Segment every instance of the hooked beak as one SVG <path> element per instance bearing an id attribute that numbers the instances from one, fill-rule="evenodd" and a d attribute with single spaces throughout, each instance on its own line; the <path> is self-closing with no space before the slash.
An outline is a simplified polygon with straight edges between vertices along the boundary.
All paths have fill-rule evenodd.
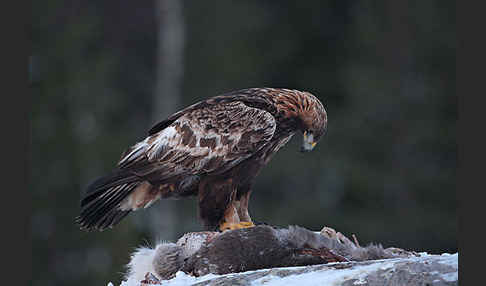
<path id="1" fill-rule="evenodd" d="M 312 151 L 315 146 L 318 143 L 314 141 L 314 137 L 312 133 L 305 131 L 303 134 L 303 141 L 300 152 L 307 152 Z"/>

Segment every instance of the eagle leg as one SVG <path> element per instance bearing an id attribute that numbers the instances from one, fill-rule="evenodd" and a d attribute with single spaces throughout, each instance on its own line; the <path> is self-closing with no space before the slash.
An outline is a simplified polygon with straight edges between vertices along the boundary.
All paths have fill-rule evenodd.
<path id="1" fill-rule="evenodd" d="M 225 213 L 224 219 L 220 225 L 220 230 L 222 231 L 227 230 L 231 230 L 244 228 L 255 227 L 248 212 L 248 205 L 249 197 L 251 192 L 248 192 L 242 196 L 239 201 L 233 201 L 227 209 Z"/>
<path id="2" fill-rule="evenodd" d="M 220 225 L 219 227 L 221 231 L 228 229 L 235 229 L 234 226 L 239 224 L 241 222 L 240 221 L 237 210 L 236 203 L 234 200 L 234 195 L 231 196 L 231 201 L 228 205 L 224 213 L 223 219 L 221 220 Z"/>
<path id="3" fill-rule="evenodd" d="M 240 197 L 238 208 L 238 214 L 240 221 L 252 223 L 252 220 L 249 214 L 248 209 L 249 198 L 251 194 L 251 191 L 249 191 Z"/>
<path id="4" fill-rule="evenodd" d="M 218 178 L 212 177 L 204 180 L 200 183 L 198 195 L 199 197 L 199 206 L 200 216 L 204 223 L 207 230 L 215 230 L 219 228 L 220 231 L 250 227 L 254 226 L 248 213 L 248 208 L 249 192 L 245 192 L 242 196 L 238 197 L 236 189 L 231 178 Z"/>

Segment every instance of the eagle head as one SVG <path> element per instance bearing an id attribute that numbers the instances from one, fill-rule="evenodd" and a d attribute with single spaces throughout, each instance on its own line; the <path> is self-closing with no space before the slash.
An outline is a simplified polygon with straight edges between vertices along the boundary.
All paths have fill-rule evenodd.
<path id="1" fill-rule="evenodd" d="M 303 134 L 303 142 L 301 148 L 301 152 L 306 152 L 311 151 L 325 134 L 327 130 L 327 113 L 321 102 L 313 95 L 304 91 L 305 100 L 300 101 L 304 104 L 298 113 L 298 117 L 301 124 L 299 124 L 300 128 Z"/>
<path id="2" fill-rule="evenodd" d="M 300 130 L 303 134 L 303 143 L 301 149 L 302 152 L 307 152 L 312 150 L 326 132 L 327 128 L 327 113 L 323 105 L 317 97 L 310 93 L 296 90 L 282 89 L 275 89 L 276 96 L 275 97 L 277 109 L 283 114 L 283 117 L 293 122 L 293 131 L 297 131 Z"/>

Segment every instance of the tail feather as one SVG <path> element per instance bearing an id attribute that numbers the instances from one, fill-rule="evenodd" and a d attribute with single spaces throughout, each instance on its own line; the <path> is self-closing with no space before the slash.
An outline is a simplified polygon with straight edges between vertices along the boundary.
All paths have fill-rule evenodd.
<path id="1" fill-rule="evenodd" d="M 84 219 L 84 225 L 89 227 L 93 226 L 98 229 L 102 230 L 107 227 L 104 225 L 105 219 L 114 213 L 112 212 L 121 212 L 120 207 L 120 203 L 125 197 L 129 195 L 131 189 L 128 189 L 122 192 L 117 192 L 117 190 L 106 192 L 109 193 L 114 193 L 110 196 L 100 197 L 96 200 L 91 202 L 91 204 L 87 205 L 82 209 L 80 217 Z"/>
<path id="2" fill-rule="evenodd" d="M 130 213 L 131 209 L 122 209 L 121 204 L 126 197 L 130 195 L 133 190 L 142 183 L 142 179 L 125 170 L 116 170 L 109 175 L 99 178 L 88 186 L 85 194 L 81 201 L 81 210 L 80 215 L 76 217 L 76 221 L 82 229 L 90 231 L 96 229 L 101 231 L 107 228 L 111 228 L 127 215 Z"/>
<path id="3" fill-rule="evenodd" d="M 92 200 L 87 204 L 83 206 L 81 213 L 82 215 L 87 216 L 92 215 L 96 213 L 105 213 L 109 210 L 111 206 L 115 205 L 128 195 L 132 188 L 126 188 L 128 184 L 124 184 L 118 186 L 109 188 L 106 192 L 100 194 L 97 198 Z M 128 185 L 129 187 L 132 185 Z"/>
<path id="4" fill-rule="evenodd" d="M 125 183 L 132 183 L 140 180 L 139 178 L 128 171 L 124 170 L 115 170 L 110 174 L 99 178 L 93 182 L 87 187 L 85 195 L 81 202 L 81 208 L 87 204 L 94 199 L 96 199 L 101 193 L 105 193 L 109 188 L 115 187 L 121 185 Z"/>
<path id="5" fill-rule="evenodd" d="M 99 221 L 97 229 L 102 230 L 106 228 L 110 228 L 117 224 L 119 221 L 131 212 L 130 210 L 125 210 L 127 211 L 121 210 L 117 210 L 115 209 L 110 211 Z"/>

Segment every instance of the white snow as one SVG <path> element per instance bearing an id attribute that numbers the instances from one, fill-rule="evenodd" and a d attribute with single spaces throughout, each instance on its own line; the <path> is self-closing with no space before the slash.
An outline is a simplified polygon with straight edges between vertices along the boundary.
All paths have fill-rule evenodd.
<path id="1" fill-rule="evenodd" d="M 441 276 L 444 280 L 449 282 L 458 281 L 458 272 L 449 272 L 451 273 L 447 273 L 442 275 Z"/>
<path id="2" fill-rule="evenodd" d="M 445 253 L 441 255 L 441 259 L 438 262 L 442 264 L 448 265 L 454 267 L 458 270 L 458 253 L 453 254 Z M 442 278 L 446 281 L 458 281 L 458 271 L 454 271 L 456 272 L 445 273 L 447 274 L 442 274 L 441 277 Z"/>
<path id="3" fill-rule="evenodd" d="M 188 275 L 181 271 L 180 271 L 176 273 L 176 277 L 170 280 L 163 280 L 162 285 L 178 286 L 191 285 L 197 283 L 198 283 L 211 279 L 216 278 L 222 276 L 220 275 L 209 274 L 201 277 L 195 277 Z M 140 286 L 140 281 L 144 279 L 138 280 L 133 277 L 129 277 L 128 280 L 124 281 L 121 282 L 120 286 Z M 108 285 L 109 286 L 113 286 L 110 281 Z"/>
<path id="4" fill-rule="evenodd" d="M 441 254 L 441 259 L 437 262 L 444 264 L 452 266 L 457 267 L 458 261 L 458 253 L 453 254 L 445 253 L 443 254 Z"/>
<path id="5" fill-rule="evenodd" d="M 252 282 L 252 286 L 262 285 L 271 286 L 298 285 L 307 285 L 311 286 L 316 285 L 338 285 L 341 283 L 350 279 L 357 279 L 354 284 L 357 285 L 365 283 L 364 277 L 368 273 L 378 269 L 387 269 L 393 267 L 394 263 L 390 262 L 380 263 L 371 265 L 359 266 L 352 269 L 340 269 L 342 270 L 331 269 L 321 270 L 307 273 L 292 275 L 284 277 L 279 277 L 274 275 L 263 277 Z"/>

